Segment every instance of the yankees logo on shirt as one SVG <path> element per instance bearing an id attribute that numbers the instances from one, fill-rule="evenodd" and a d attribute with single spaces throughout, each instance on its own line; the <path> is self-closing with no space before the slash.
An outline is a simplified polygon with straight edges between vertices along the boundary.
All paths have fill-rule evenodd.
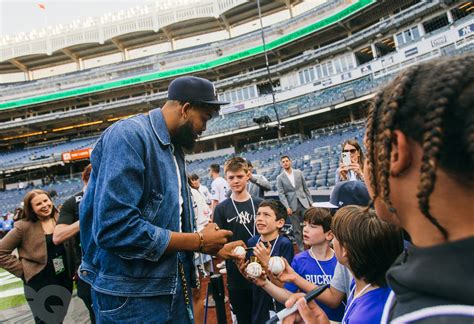
<path id="1" fill-rule="evenodd" d="M 239 212 L 238 216 L 228 219 L 227 220 L 228 223 L 235 221 L 236 221 L 240 224 L 245 225 L 250 224 L 253 220 L 253 215 L 246 211 L 243 211 Z"/>
<path id="2" fill-rule="evenodd" d="M 229 230 L 234 233 L 233 238 L 235 240 L 242 240 L 246 242 L 253 236 L 256 231 L 255 228 L 255 218 L 258 207 L 263 200 L 257 197 L 253 197 L 243 202 L 233 200 L 232 198 L 228 198 L 221 203 L 217 205 L 214 214 L 214 222 L 221 228 Z"/>

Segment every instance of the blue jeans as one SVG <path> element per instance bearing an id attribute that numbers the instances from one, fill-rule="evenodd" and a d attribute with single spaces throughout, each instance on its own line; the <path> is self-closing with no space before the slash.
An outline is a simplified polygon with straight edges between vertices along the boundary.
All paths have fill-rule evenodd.
<path id="1" fill-rule="evenodd" d="M 93 305 L 96 317 L 96 323 L 140 323 L 178 323 L 183 324 L 188 323 L 192 324 L 194 321 L 190 320 L 185 302 L 181 280 L 179 277 L 176 294 L 172 295 L 165 295 L 149 297 L 123 297 L 110 295 L 98 292 L 92 289 L 91 290 Z M 189 292 L 190 301 L 192 299 L 191 291 Z"/>

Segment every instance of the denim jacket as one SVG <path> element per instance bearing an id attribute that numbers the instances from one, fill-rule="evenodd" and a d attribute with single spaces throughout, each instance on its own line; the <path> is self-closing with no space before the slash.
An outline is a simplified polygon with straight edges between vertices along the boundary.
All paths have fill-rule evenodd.
<path id="1" fill-rule="evenodd" d="M 177 170 L 173 157 L 174 152 L 180 171 L 182 184 L 183 209 L 182 220 L 182 232 L 190 232 L 194 231 L 194 220 L 185 170 L 184 153 L 177 146 L 174 151 L 161 109 L 154 109 L 147 115 L 139 115 L 117 122 L 105 131 L 96 143 L 91 155 L 92 171 L 90 179 L 80 206 L 80 236 L 84 255 L 79 272 L 80 278 L 87 282 L 97 291 L 118 296 L 132 296 L 139 297 L 172 294 L 176 292 L 178 276 L 178 253 L 165 253 L 170 239 L 170 231 L 179 232 L 180 216 Z M 188 280 L 193 280 L 192 261 L 192 253 L 179 253 L 179 257 L 184 264 Z"/>

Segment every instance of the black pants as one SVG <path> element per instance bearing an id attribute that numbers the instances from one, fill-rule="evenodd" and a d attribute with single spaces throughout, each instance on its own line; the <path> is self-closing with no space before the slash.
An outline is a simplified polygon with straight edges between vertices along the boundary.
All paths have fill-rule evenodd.
<path id="1" fill-rule="evenodd" d="M 252 316 L 253 296 L 252 289 L 228 289 L 229 295 L 229 299 L 232 306 L 232 311 L 236 316 L 239 324 L 248 324 L 252 323 Z"/>
<path id="2" fill-rule="evenodd" d="M 77 294 L 79 298 L 83 301 L 89 312 L 90 319 L 92 324 L 96 323 L 95 322 L 95 316 L 92 304 L 91 291 L 91 286 L 87 283 L 80 279 L 78 279 L 77 284 Z"/>

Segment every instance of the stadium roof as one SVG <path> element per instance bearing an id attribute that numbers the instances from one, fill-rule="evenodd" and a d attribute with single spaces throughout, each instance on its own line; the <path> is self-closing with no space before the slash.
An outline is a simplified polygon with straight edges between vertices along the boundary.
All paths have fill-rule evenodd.
<path id="1" fill-rule="evenodd" d="M 18 109 L 9 109 L 2 112 L 4 118 L 9 118 L 11 122 L 6 123 L 0 127 L 0 134 L 3 138 L 0 147 L 26 141 L 31 133 L 39 133 L 34 138 L 48 140 L 66 136 L 75 136 L 79 134 L 89 134 L 102 131 L 111 122 L 126 115 L 147 111 L 152 107 L 160 104 L 159 99 L 147 101 L 142 95 L 145 90 L 165 88 L 167 80 L 150 80 L 146 82 L 135 76 L 134 80 L 142 83 L 135 85 L 129 84 L 125 87 L 103 91 L 99 89 L 86 89 L 86 93 L 76 93 L 71 97 L 61 99 L 57 97 L 42 103 L 29 102 Z M 320 44 L 325 44 L 321 49 L 323 50 L 332 43 L 331 39 L 342 39 L 339 37 L 346 35 L 348 29 L 354 32 L 354 42 L 351 46 L 366 42 L 366 38 L 357 35 L 357 30 L 364 30 L 376 22 L 385 25 L 387 30 L 391 29 L 392 24 L 386 21 L 378 22 L 379 18 L 385 16 L 401 4 L 392 2 L 390 7 L 384 3 L 383 8 L 378 1 L 354 14 L 344 18 L 348 13 L 337 12 L 332 15 L 321 20 L 312 21 L 301 27 L 306 32 L 302 34 L 299 28 L 294 31 L 294 35 L 280 35 L 275 41 L 275 47 L 280 46 L 283 40 L 288 43 L 279 49 L 271 64 L 275 64 L 280 57 L 285 59 Z M 116 108 L 108 104 L 101 109 L 97 109 L 96 103 L 100 103 L 108 98 L 112 98 L 129 95 L 136 98 L 136 94 L 140 95 L 141 100 L 125 105 L 118 100 Z M 224 81 L 227 75 L 232 75 L 229 62 L 220 67 Z M 83 112 L 79 109 L 71 111 L 63 107 L 76 106 L 80 108 L 84 105 L 88 106 L 93 103 L 91 111 Z M 258 55 L 249 55 L 245 65 L 252 66 L 256 61 L 258 68 Z M 334 49 L 334 51 L 347 51 L 347 42 L 344 49 Z M 402 4 L 412 3 L 411 0 L 403 0 Z M 54 97 L 63 93 L 59 91 L 54 93 Z M 367 5 L 373 1 L 361 1 Z M 273 41 L 266 45 L 272 48 Z M 236 65 L 235 69 L 241 69 L 240 65 Z M 83 88 L 78 88 L 70 91 L 77 91 Z M 329 28 L 324 28 L 330 21 Z M 332 55 L 331 51 L 324 55 Z M 198 73 L 214 73 L 212 71 Z M 0 104 L 1 107 L 9 102 Z M 60 113 L 50 114 L 54 111 Z M 74 113 L 73 118 L 69 113 Z M 338 19 L 344 19 L 340 23 Z M 292 39 L 295 36 L 299 40 Z M 94 87 L 98 85 L 87 85 Z M 284 51 L 284 55 L 279 56 Z M 33 98 L 21 99 L 28 100 Z"/>
<path id="2" fill-rule="evenodd" d="M 163 11 L 153 11 L 136 17 L 110 22 L 99 22 L 91 27 L 74 30 L 56 35 L 46 35 L 36 40 L 29 40 L 17 43 L 7 43 L 0 46 L 0 73 L 8 73 L 23 72 L 63 64 L 77 62 L 84 59 L 91 58 L 156 44 L 164 43 L 201 34 L 217 31 L 228 31 L 233 27 L 258 18 L 257 0 L 208 0 L 197 3 L 192 6 Z M 303 0 L 260 0 L 262 15 L 268 15 L 277 11 L 289 9 Z"/>

